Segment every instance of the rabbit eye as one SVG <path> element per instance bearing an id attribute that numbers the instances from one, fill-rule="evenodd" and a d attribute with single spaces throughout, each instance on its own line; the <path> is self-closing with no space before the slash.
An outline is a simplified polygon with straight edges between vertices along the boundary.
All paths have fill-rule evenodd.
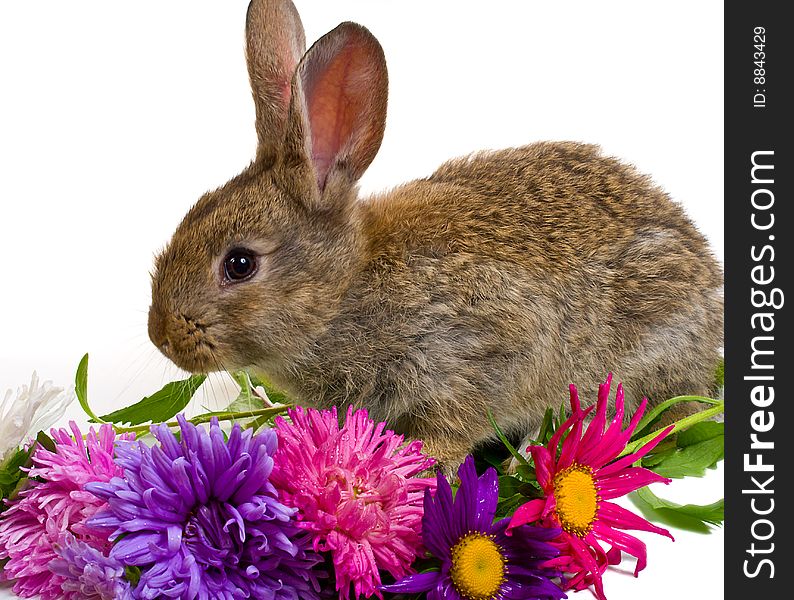
<path id="1" fill-rule="evenodd" d="M 227 282 L 239 282 L 249 278 L 257 271 L 257 260 L 255 255 L 249 251 L 244 249 L 236 249 L 229 252 L 224 259 L 223 266 L 224 276 Z"/>

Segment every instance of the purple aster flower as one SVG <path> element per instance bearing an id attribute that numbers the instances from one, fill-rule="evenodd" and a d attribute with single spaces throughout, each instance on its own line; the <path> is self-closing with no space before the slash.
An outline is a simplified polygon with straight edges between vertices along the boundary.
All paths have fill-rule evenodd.
<path id="1" fill-rule="evenodd" d="M 443 475 L 437 475 L 437 491 L 434 498 L 429 490 L 425 493 L 422 526 L 424 544 L 433 556 L 442 561 L 440 571 L 412 575 L 382 589 L 395 593 L 427 593 L 427 600 L 489 600 L 522 599 L 558 600 L 567 596 L 549 579 L 560 575 L 557 571 L 542 566 L 546 561 L 557 556 L 558 552 L 548 541 L 559 535 L 559 530 L 552 530 L 526 525 L 513 529 L 510 536 L 505 534 L 510 518 L 494 522 L 498 498 L 498 482 L 495 470 L 490 467 L 478 480 L 473 459 L 470 455 L 459 469 L 460 486 L 454 500 L 449 483 Z"/>
<path id="2" fill-rule="evenodd" d="M 128 600 L 132 598 L 129 582 L 125 580 L 125 567 L 117 560 L 106 556 L 97 549 L 77 539 L 69 533 L 65 533 L 54 547 L 58 557 L 49 564 L 49 569 L 62 580 L 61 587 L 63 600 Z"/>
<path id="3" fill-rule="evenodd" d="M 294 522 L 294 510 L 280 503 L 269 478 L 277 445 L 277 435 L 271 429 L 257 435 L 235 424 L 227 440 L 216 419 L 211 422 L 209 430 L 193 425 L 180 415 L 176 418 L 181 426 L 179 440 L 166 425 L 153 426 L 151 430 L 160 444 L 150 448 L 142 442 L 120 443 L 117 449 L 117 461 L 124 470 L 124 477 L 86 486 L 88 490 L 108 501 L 108 508 L 91 520 L 93 526 L 112 531 L 110 539 L 115 541 L 109 556 L 126 566 L 138 566 L 141 570 L 140 581 L 133 590 L 133 598 L 160 598 L 233 600 L 239 598 L 264 598 L 270 600 L 315 600 L 319 598 L 321 572 L 315 567 L 322 559 L 310 550 L 311 540 Z"/>

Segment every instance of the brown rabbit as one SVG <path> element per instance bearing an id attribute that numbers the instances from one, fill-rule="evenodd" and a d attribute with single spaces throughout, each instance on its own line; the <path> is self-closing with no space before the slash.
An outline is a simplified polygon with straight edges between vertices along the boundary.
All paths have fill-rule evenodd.
<path id="1" fill-rule="evenodd" d="M 258 150 L 254 162 L 226 185 L 203 196 L 186 216 L 156 263 L 149 320 L 150 339 L 177 365 L 192 372 L 246 368 L 261 372 L 298 402 L 319 407 L 353 404 L 410 436 L 424 439 L 428 451 L 451 469 L 476 445 L 494 436 L 485 413 L 489 408 L 502 428 L 518 436 L 537 426 L 547 406 L 560 406 L 570 382 L 578 383 L 585 399 L 595 399 L 597 386 L 612 369 L 634 404 L 645 395 L 656 402 L 681 393 L 709 393 L 722 342 L 722 274 L 705 241 L 680 208 L 645 176 L 588 144 L 547 142 L 451 160 L 429 177 L 363 200 L 357 197 L 356 183 L 375 156 L 383 137 L 387 100 L 387 68 L 381 46 L 368 30 L 348 21 L 324 36 L 306 52 L 302 25 L 291 0 L 252 0 L 247 17 L 247 58 L 255 103 Z"/>

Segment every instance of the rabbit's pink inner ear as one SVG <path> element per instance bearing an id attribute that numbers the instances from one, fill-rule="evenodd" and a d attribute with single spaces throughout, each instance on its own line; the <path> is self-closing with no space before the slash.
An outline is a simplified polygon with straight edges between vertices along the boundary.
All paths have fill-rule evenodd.
<path id="1" fill-rule="evenodd" d="M 256 127 L 259 143 L 259 153 L 272 154 L 282 138 L 290 104 L 291 87 L 290 83 L 305 49 L 305 37 L 302 23 L 292 0 L 252 0 L 249 5 L 246 23 L 246 49 L 249 71 L 256 111 Z"/>
<path id="2" fill-rule="evenodd" d="M 312 157 L 320 189 L 324 188 L 329 172 L 335 168 L 345 169 L 352 179 L 358 179 L 373 160 L 380 146 L 385 126 L 388 82 L 385 60 L 381 46 L 367 29 L 352 23 L 344 23 L 318 41 L 308 52 L 301 66 L 302 84 L 311 134 Z"/>

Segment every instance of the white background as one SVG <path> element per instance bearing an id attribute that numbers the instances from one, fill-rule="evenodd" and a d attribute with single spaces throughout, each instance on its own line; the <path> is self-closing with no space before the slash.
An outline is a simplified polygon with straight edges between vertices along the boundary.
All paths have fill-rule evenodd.
<path id="1" fill-rule="evenodd" d="M 90 396 L 100 413 L 132 402 L 180 375 L 148 343 L 146 324 L 151 262 L 189 206 L 206 190 L 220 185 L 243 168 L 254 154 L 253 109 L 242 52 L 246 1 L 14 2 L 0 0 L 0 392 L 28 381 L 32 370 L 67 387 L 83 352 L 91 352 Z M 361 182 L 365 193 L 428 174 L 445 159 L 483 148 L 499 148 L 544 139 L 593 141 L 652 175 L 680 203 L 708 238 L 720 261 L 723 255 L 723 10 L 721 2 L 491 2 L 414 2 L 297 0 L 310 42 L 346 19 L 367 25 L 385 47 L 391 86 L 388 126 L 381 152 Z M 630 561 L 605 577 L 609 599 L 722 597 L 723 530 L 708 535 L 674 530 L 676 543 L 645 533 L 650 563 L 637 581 L 627 574 L 634 568 Z M 662 494 L 681 502 L 710 502 L 722 496 L 722 469 L 702 479 L 676 482 Z M 216 376 L 206 390 L 202 403 L 218 407 L 227 384 Z"/>

